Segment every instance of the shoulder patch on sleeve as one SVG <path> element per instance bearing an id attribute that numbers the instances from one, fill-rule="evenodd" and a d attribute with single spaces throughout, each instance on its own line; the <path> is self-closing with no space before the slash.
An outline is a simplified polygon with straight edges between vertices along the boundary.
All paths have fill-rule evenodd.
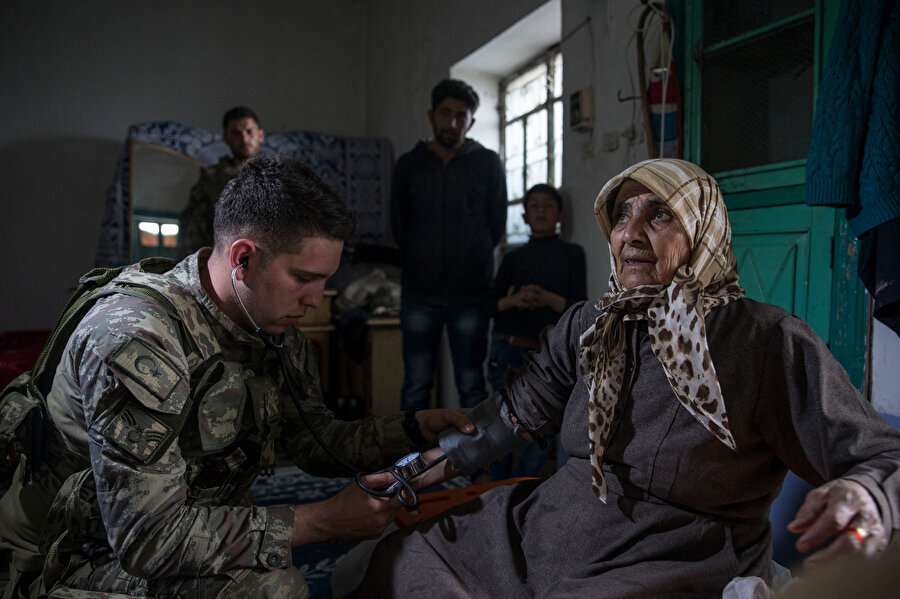
<path id="1" fill-rule="evenodd" d="M 132 402 L 127 402 L 122 404 L 113 418 L 102 429 L 103 436 L 122 451 L 139 462 L 146 464 L 155 460 L 161 452 L 167 448 L 175 434 L 172 428 L 143 407 Z"/>
<path id="2" fill-rule="evenodd" d="M 112 361 L 120 370 L 124 374 L 137 382 L 161 401 L 166 401 L 178 387 L 182 377 L 158 352 L 137 339 L 131 339 L 114 354 Z"/>

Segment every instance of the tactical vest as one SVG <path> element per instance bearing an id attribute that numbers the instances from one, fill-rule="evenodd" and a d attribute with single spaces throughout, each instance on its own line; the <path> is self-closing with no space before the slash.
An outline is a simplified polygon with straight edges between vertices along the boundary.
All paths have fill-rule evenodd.
<path id="1" fill-rule="evenodd" d="M 26 470 L 25 479 L 41 461 L 46 421 L 46 397 L 50 390 L 56 370 L 69 339 L 84 316 L 100 298 L 119 293 L 138 295 L 154 299 L 172 315 L 176 313 L 175 306 L 153 288 L 145 286 L 132 287 L 126 284 L 120 284 L 115 280 L 129 268 L 143 274 L 159 276 L 172 269 L 175 262 L 161 258 L 150 258 L 130 267 L 112 268 L 95 268 L 81 277 L 77 288 L 61 314 L 33 368 L 23 373 L 9 383 L 0 395 L 0 446 L 4 451 L 0 458 L 0 495 L 6 492 L 16 470 L 21 464 Z"/>
<path id="2" fill-rule="evenodd" d="M 194 318 L 196 299 L 186 290 L 164 274 L 176 265 L 172 260 L 161 258 L 149 258 L 128 267 L 113 269 L 94 269 L 80 278 L 78 288 L 65 308 L 35 366 L 12 381 L 0 395 L 0 447 L 6 450 L 0 458 L 0 495 L 7 490 L 13 473 L 22 461 L 20 456 L 27 456 L 26 468 L 30 471 L 40 463 L 46 424 L 46 398 L 52 384 L 55 372 L 70 337 L 84 316 L 99 298 L 120 294 L 151 298 L 164 308 L 181 333 L 182 346 L 191 376 L 191 391 L 198 387 L 211 391 L 198 408 L 198 416 L 207 429 L 217 429 L 215 400 L 210 395 L 232 395 L 228 402 L 234 409 L 236 402 L 245 401 L 247 391 L 253 401 L 253 411 L 259 426 L 259 440 L 269 446 L 278 433 L 278 385 L 268 377 L 260 377 L 244 371 L 241 365 L 224 361 L 221 357 L 221 349 L 211 329 L 203 319 Z M 201 451 L 215 451 L 228 445 L 234 435 L 221 434 L 216 438 L 203 438 Z M 266 446 L 262 460 L 263 472 L 269 472 L 274 465 L 273 449 Z M 184 404 L 178 411 L 181 419 L 176 418 L 173 423 L 180 428 L 190 411 L 190 406 Z M 180 403 L 192 400 L 186 397 Z"/>
<path id="3" fill-rule="evenodd" d="M 181 397 L 168 396 L 163 403 L 156 403 L 157 398 L 141 395 L 136 398 L 149 408 L 164 411 L 174 437 L 178 437 L 187 419 L 196 417 L 198 428 L 187 432 L 198 433 L 183 439 L 182 452 L 185 456 L 200 457 L 217 454 L 230 447 L 241 434 L 252 428 L 252 432 L 245 436 L 250 443 L 259 446 L 259 469 L 252 474 L 271 474 L 274 468 L 274 441 L 280 433 L 280 382 L 240 363 L 225 360 L 215 334 L 203 318 L 197 316 L 197 300 L 185 289 L 170 278 L 136 270 L 127 270 L 117 277 L 114 284 L 145 293 L 150 292 L 164 299 L 171 308 L 168 315 L 177 323 L 190 376 L 187 392 Z M 245 407 L 248 402 L 255 427 L 244 426 Z M 224 480 L 203 482 L 203 487 L 208 489 L 217 482 L 229 483 Z M 228 461 L 228 470 L 241 461 L 236 457 Z M 189 471 L 186 475 L 190 487 L 194 482 Z M 189 501 L 202 498 L 197 494 L 192 494 Z M 154 454 L 165 450 L 161 443 Z M 275 356 L 269 356 L 270 363 L 277 363 Z M 223 467 L 220 463 L 213 468 L 220 472 Z M 228 495 L 226 489 L 219 492 L 219 496 Z M 202 497 L 211 501 L 212 496 Z M 256 456 L 247 456 L 256 461 Z"/>
<path id="4" fill-rule="evenodd" d="M 5 493 L 17 468 L 23 468 L 22 479 L 26 483 L 45 457 L 42 452 L 50 435 L 57 434 L 48 419 L 46 399 L 69 339 L 81 320 L 100 298 L 120 294 L 152 299 L 163 307 L 178 331 L 191 379 L 188 392 L 166 407 L 167 413 L 158 415 L 172 429 L 167 441 L 156 446 L 154 451 L 141 453 L 136 448 L 133 459 L 150 462 L 180 435 L 188 417 L 196 417 L 199 432 L 182 451 L 196 466 L 185 475 L 190 489 L 187 502 L 210 503 L 241 491 L 260 473 L 269 473 L 274 467 L 274 441 L 280 433 L 279 382 L 245 369 L 241 364 L 226 361 L 212 330 L 203 318 L 197 318 L 196 298 L 166 274 L 176 264 L 169 259 L 151 258 L 121 269 L 95 269 L 80 279 L 78 288 L 63 313 L 34 368 L 13 380 L 0 396 L 0 447 L 8 450 L 0 459 L 0 493 Z M 58 494 L 49 515 L 41 553 L 60 557 L 73 551 L 83 551 L 90 542 L 105 543 L 102 524 L 94 508 L 93 480 L 88 471 L 74 472 Z M 255 421 L 253 433 L 247 436 L 240 423 L 248 401 Z M 231 447 L 242 431 L 257 455 L 248 455 L 244 447 Z M 226 418 L 224 414 L 237 412 L 239 418 Z M 70 533 L 67 539 L 57 534 L 64 529 Z M 148 405 L 147 398 L 136 397 L 135 401 Z M 65 564 L 55 560 L 58 568 Z"/>

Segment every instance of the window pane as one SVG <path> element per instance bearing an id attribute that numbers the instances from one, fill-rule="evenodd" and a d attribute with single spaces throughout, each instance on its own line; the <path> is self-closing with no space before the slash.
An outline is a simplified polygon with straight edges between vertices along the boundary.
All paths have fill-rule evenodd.
<path id="1" fill-rule="evenodd" d="M 507 213 L 507 244 L 519 244 L 527 242 L 529 237 L 529 229 L 525 223 L 523 217 L 523 207 L 521 202 L 516 202 L 508 205 Z"/>
<path id="2" fill-rule="evenodd" d="M 709 46 L 782 20 L 815 7 L 815 0 L 755 0 L 751 2 L 735 2 L 735 0 L 703 0 L 703 37 L 705 46 Z"/>
<path id="3" fill-rule="evenodd" d="M 162 238 L 162 246 L 168 248 L 178 248 L 178 234 L 179 228 L 177 224 L 171 223 L 165 223 L 160 225 L 160 230 Z"/>
<path id="4" fill-rule="evenodd" d="M 523 182 L 524 156 L 524 121 L 517 121 L 507 126 L 505 136 L 505 161 L 508 198 L 512 200 L 519 199 L 524 195 Z"/>
<path id="5" fill-rule="evenodd" d="M 527 164 L 526 189 L 537 183 L 546 183 L 548 179 L 548 122 L 547 109 L 538 112 L 527 118 L 526 131 L 526 156 Z"/>
<path id="6" fill-rule="evenodd" d="M 545 103 L 547 99 L 547 64 L 540 64 L 513 80 L 507 85 L 505 98 L 506 110 L 506 119 L 511 120 Z"/>
<path id="7" fill-rule="evenodd" d="M 139 244 L 144 247 L 159 247 L 159 223 L 144 221 L 138 221 L 139 237 Z"/>
<path id="8" fill-rule="evenodd" d="M 553 98 L 558 98 L 562 96 L 563 89 L 562 85 L 563 79 L 563 65 L 561 52 L 556 54 L 554 61 L 554 70 L 553 93 Z"/>
<path id="9" fill-rule="evenodd" d="M 138 225 L 139 231 L 147 233 L 151 235 L 158 235 L 160 231 L 160 226 L 158 223 L 146 221 L 140 221 Z"/>
<path id="10" fill-rule="evenodd" d="M 801 159 L 806 156 L 811 132 L 813 95 L 814 19 L 810 17 L 786 27 L 757 37 L 744 44 L 708 54 L 703 57 L 702 102 L 703 125 L 702 129 L 701 164 L 712 173 Z"/>
<path id="11" fill-rule="evenodd" d="M 562 101 L 556 101 L 553 106 L 554 112 L 554 170 L 552 184 L 557 187 L 560 187 L 562 183 L 563 129 L 563 105 Z"/>

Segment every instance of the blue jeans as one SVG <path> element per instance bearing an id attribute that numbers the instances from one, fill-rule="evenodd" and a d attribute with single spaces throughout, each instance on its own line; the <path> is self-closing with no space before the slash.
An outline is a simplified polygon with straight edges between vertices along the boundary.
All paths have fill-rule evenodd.
<path id="1" fill-rule="evenodd" d="M 553 443 L 556 443 L 556 437 L 548 440 L 543 450 L 537 443 L 531 443 L 524 448 L 517 464 L 513 465 L 513 454 L 508 454 L 490 464 L 491 479 L 500 480 L 513 477 L 538 476 L 550 453 Z M 491 338 L 488 372 L 488 378 L 492 391 L 496 392 L 505 386 L 505 374 L 508 367 L 518 368 L 525 364 L 529 350 L 511 344 L 501 339 Z M 558 451 L 563 451 L 559 446 Z"/>
<path id="2" fill-rule="evenodd" d="M 480 305 L 473 305 L 453 307 L 440 307 L 404 301 L 401 306 L 401 323 L 404 369 L 404 378 L 401 394 L 401 406 L 403 410 L 428 408 L 437 366 L 440 341 L 444 326 L 446 325 L 454 372 L 454 379 L 459 396 L 459 402 L 462 407 L 473 407 L 487 397 L 483 368 L 487 350 L 487 333 L 489 321 Z"/>

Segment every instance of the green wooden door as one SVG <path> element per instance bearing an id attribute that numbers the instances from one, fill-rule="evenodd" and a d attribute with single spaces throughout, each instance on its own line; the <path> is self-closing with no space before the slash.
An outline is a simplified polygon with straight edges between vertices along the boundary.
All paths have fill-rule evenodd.
<path id="1" fill-rule="evenodd" d="M 825 341 L 829 341 L 832 272 L 831 258 L 834 224 L 834 211 L 815 209 L 802 205 L 733 210 L 729 213 L 733 228 L 733 245 L 738 265 L 739 280 L 749 298 L 777 305 L 807 321 Z"/>
<path id="2" fill-rule="evenodd" d="M 811 130 L 816 89 L 840 0 L 686 0 L 675 12 L 684 16 L 684 104 L 685 158 L 702 166 L 716 178 L 723 192 L 733 226 L 733 239 L 741 283 L 751 299 L 775 304 L 806 320 L 829 346 L 859 388 L 863 385 L 865 305 L 855 269 L 856 238 L 849 234 L 843 214 L 829 208 L 805 206 L 805 163 Z"/>

